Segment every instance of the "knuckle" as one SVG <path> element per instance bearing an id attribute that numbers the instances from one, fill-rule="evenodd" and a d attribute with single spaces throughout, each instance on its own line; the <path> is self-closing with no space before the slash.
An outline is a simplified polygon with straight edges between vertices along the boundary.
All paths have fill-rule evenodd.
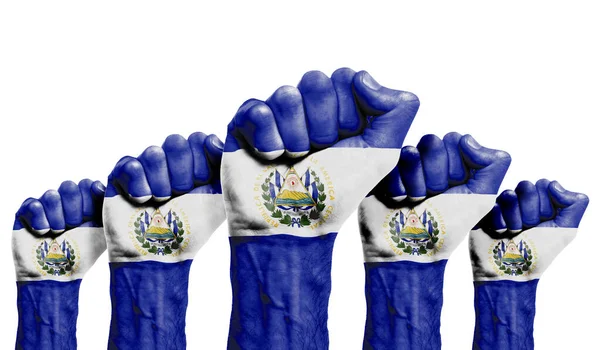
<path id="1" fill-rule="evenodd" d="M 423 136 L 422 137 L 418 145 L 419 148 L 425 147 L 428 148 L 434 146 L 440 146 L 444 143 L 443 142 L 437 135 L 431 134 L 427 134 Z"/>
<path id="2" fill-rule="evenodd" d="M 416 94 L 409 92 L 405 91 L 401 91 L 403 92 L 400 92 L 399 98 L 401 101 L 409 103 L 414 106 L 420 106 L 420 101 Z"/>
<path id="3" fill-rule="evenodd" d="M 78 185 L 74 182 L 70 180 L 69 180 L 62 182 L 58 190 L 59 193 L 66 193 L 70 194 L 76 191 L 79 191 L 79 189 Z"/>
<path id="4" fill-rule="evenodd" d="M 589 197 L 587 195 L 580 193 L 578 194 L 577 195 L 577 201 L 578 201 L 585 204 L 587 206 L 588 203 L 589 205 Z"/>
<path id="5" fill-rule="evenodd" d="M 44 201 L 60 200 L 61 197 L 59 192 L 57 190 L 51 189 L 45 192 L 40 199 Z"/>
<path id="6" fill-rule="evenodd" d="M 508 152 L 500 150 L 496 150 L 494 154 L 494 157 L 498 163 L 509 165 L 512 161 L 512 158 Z"/>
<path id="7" fill-rule="evenodd" d="M 140 157 L 143 161 L 151 163 L 155 163 L 160 161 L 164 158 L 165 154 L 162 148 L 157 146 L 151 146 L 147 148 L 146 148 Z"/>
<path id="8" fill-rule="evenodd" d="M 207 135 L 201 132 L 195 132 L 191 134 L 190 134 L 188 138 L 188 143 L 190 143 L 190 145 L 197 144 L 203 144 L 205 139 L 206 139 Z"/>
<path id="9" fill-rule="evenodd" d="M 525 180 L 519 182 L 516 188 L 521 191 L 535 189 L 535 186 L 531 181 Z"/>
<path id="10" fill-rule="evenodd" d="M 25 205 L 25 210 L 32 214 L 38 213 L 44 210 L 42 203 L 38 200 L 33 200 L 26 204 Z"/>
<path id="11" fill-rule="evenodd" d="M 312 91 L 319 91 L 327 89 L 332 84 L 328 76 L 322 72 L 317 70 L 306 72 L 303 76 L 300 83 L 301 88 L 305 89 L 309 89 Z"/>
<path id="12" fill-rule="evenodd" d="M 539 179 L 536 183 L 536 186 L 539 187 L 547 187 L 549 184 L 550 182 L 551 181 L 545 178 L 541 178 L 543 179 Z"/>
<path id="13" fill-rule="evenodd" d="M 499 202 L 503 203 L 510 202 L 517 200 L 517 195 L 515 191 L 510 189 L 507 189 L 502 192 L 498 198 Z"/>
<path id="14" fill-rule="evenodd" d="M 87 178 L 86 178 L 79 181 L 78 186 L 82 191 L 89 191 L 90 187 L 92 186 L 93 182 L 91 179 Z"/>
<path id="15" fill-rule="evenodd" d="M 356 73 L 355 71 L 347 67 L 343 67 L 334 71 L 331 76 L 333 78 L 331 79 L 342 77 L 349 77 L 348 81 L 349 80 L 350 82 L 352 78 Z"/>
<path id="16" fill-rule="evenodd" d="M 133 176 L 140 175 L 143 171 L 143 167 L 141 163 L 136 159 L 131 159 L 123 165 L 122 170 L 124 175 Z"/>
<path id="17" fill-rule="evenodd" d="M 443 139 L 444 139 L 445 142 L 458 144 L 459 140 L 463 137 L 462 136 L 460 133 L 456 132 L 453 131 L 446 134 Z"/>
<path id="18" fill-rule="evenodd" d="M 276 108 L 283 109 L 293 109 L 298 108 L 302 106 L 302 97 L 299 90 L 295 87 L 287 85 L 278 88 L 273 94 L 270 99 L 269 103 Z"/>
<path id="19" fill-rule="evenodd" d="M 420 159 L 420 153 L 418 149 L 416 147 L 412 146 L 403 146 L 401 150 L 400 160 L 403 161 L 414 161 L 418 159 Z"/>
<path id="20" fill-rule="evenodd" d="M 163 146 L 163 148 L 171 149 L 172 148 L 179 148 L 184 147 L 187 145 L 187 141 L 182 135 L 178 134 L 170 134 L 165 140 Z"/>
<path id="21" fill-rule="evenodd" d="M 254 104 L 247 110 L 246 114 L 249 121 L 257 125 L 261 125 L 266 123 L 267 119 L 272 113 L 269 107 L 263 102 L 258 101 Z"/>

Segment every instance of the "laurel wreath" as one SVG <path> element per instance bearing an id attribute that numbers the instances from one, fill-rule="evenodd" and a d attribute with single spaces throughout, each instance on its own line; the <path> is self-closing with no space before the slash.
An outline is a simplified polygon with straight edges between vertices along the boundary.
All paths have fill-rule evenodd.
<path id="1" fill-rule="evenodd" d="M 184 236 L 185 231 L 183 227 L 183 223 L 177 213 L 173 211 L 171 211 L 173 218 L 177 223 L 178 231 L 176 234 L 176 239 L 171 244 L 164 247 L 164 255 L 168 255 L 179 249 L 181 244 L 184 239 L 183 234 Z M 158 248 L 154 245 L 150 244 L 150 242 L 146 241 L 142 233 L 140 228 L 145 212 L 142 212 L 138 217 L 134 223 L 135 228 L 134 231 L 135 232 L 137 241 L 142 245 L 140 246 L 149 252 L 149 253 L 156 254 L 158 253 Z"/>
<path id="2" fill-rule="evenodd" d="M 70 251 L 70 257 L 68 260 L 68 265 L 64 268 L 59 269 L 59 275 L 65 275 L 72 270 L 72 269 L 75 264 L 75 260 L 76 258 L 75 251 L 67 240 L 65 242 L 67 246 Z M 36 254 L 37 262 L 46 273 L 51 273 L 51 268 L 45 264 L 42 258 L 41 253 L 44 243 L 42 241 L 36 250 Z"/>
<path id="3" fill-rule="evenodd" d="M 525 265 L 521 268 L 514 269 L 506 266 L 502 264 L 499 252 L 501 251 L 500 247 L 502 243 L 501 241 L 493 248 L 493 253 L 494 261 L 500 271 L 504 274 L 508 275 L 512 275 L 514 271 L 515 275 L 521 275 L 525 272 L 529 271 L 531 267 L 533 258 L 532 251 L 527 242 L 523 241 L 524 249 L 528 252 L 527 257 L 525 260 Z"/>
<path id="4" fill-rule="evenodd" d="M 271 183 L 274 175 L 272 171 L 261 186 L 262 192 L 263 203 L 266 209 L 271 213 L 271 217 L 278 220 L 281 224 L 288 226 L 292 226 L 292 217 L 288 214 L 283 215 L 282 211 L 275 206 L 275 199 L 270 197 L 269 188 L 269 183 Z M 311 170 L 311 174 L 317 187 L 318 195 L 316 206 L 307 214 L 309 215 L 304 214 L 300 217 L 299 224 L 302 227 L 311 225 L 312 220 L 320 219 L 320 213 L 324 210 L 326 206 L 324 202 L 327 197 L 325 193 L 325 186 L 320 180 L 315 171 Z"/>
<path id="5" fill-rule="evenodd" d="M 391 237 L 392 241 L 396 244 L 396 247 L 400 249 L 405 253 L 409 254 L 412 253 L 412 248 L 404 243 L 400 238 L 399 233 L 396 232 L 396 222 L 398 219 L 400 212 L 398 211 L 392 218 L 389 223 L 390 228 L 389 230 Z M 430 211 L 426 211 L 430 221 L 432 222 L 433 230 L 431 234 L 432 239 L 425 245 L 421 245 L 419 249 L 419 255 L 427 254 L 428 251 L 434 248 L 434 246 L 439 240 L 439 232 L 438 223 L 435 218 Z"/>

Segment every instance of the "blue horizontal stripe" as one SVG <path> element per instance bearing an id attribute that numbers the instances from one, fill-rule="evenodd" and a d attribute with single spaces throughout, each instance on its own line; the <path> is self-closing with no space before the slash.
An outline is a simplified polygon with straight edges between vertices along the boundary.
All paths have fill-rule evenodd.
<path id="1" fill-rule="evenodd" d="M 119 349 L 186 349 L 185 321 L 188 298 L 188 288 L 189 272 L 192 260 L 186 260 L 178 263 L 165 263 L 152 261 L 119 263 L 110 263 L 111 279 L 110 289 L 112 306 L 112 317 L 111 321 L 108 347 Z"/>
<path id="2" fill-rule="evenodd" d="M 437 349 L 441 348 L 440 319 L 443 297 L 443 279 L 447 259 L 432 263 L 419 263 L 408 261 L 372 263 L 365 263 L 365 273 L 366 277 L 365 292 L 367 304 L 367 318 L 365 328 L 364 349 L 411 349 L 415 350 L 426 349 Z"/>
<path id="3" fill-rule="evenodd" d="M 539 279 L 525 282 L 506 281 L 508 280 L 496 281 L 474 282 L 476 322 L 473 343 L 473 349 L 513 350 L 518 349 L 523 350 L 534 349 L 533 331 L 535 312 L 536 290 Z"/>
<path id="4" fill-rule="evenodd" d="M 79 290 L 82 279 L 72 281 L 62 282 L 49 280 L 37 281 L 23 281 L 17 282 L 17 305 L 19 317 L 16 344 L 16 349 L 34 349 L 38 350 L 67 349 L 77 349 L 76 330 L 78 311 Z"/>
<path id="5" fill-rule="evenodd" d="M 233 295 L 233 302 L 228 343 L 229 348 L 242 349 L 327 349 L 329 344 L 327 327 L 328 303 L 331 287 L 331 260 L 333 246 L 337 233 L 330 233 L 322 236 L 306 238 L 289 235 L 238 237 L 230 237 L 231 255 L 231 279 Z"/>

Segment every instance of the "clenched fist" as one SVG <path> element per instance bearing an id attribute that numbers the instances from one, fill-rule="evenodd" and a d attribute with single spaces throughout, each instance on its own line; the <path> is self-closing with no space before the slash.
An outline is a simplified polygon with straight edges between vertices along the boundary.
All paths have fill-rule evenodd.
<path id="1" fill-rule="evenodd" d="M 186 345 L 185 320 L 188 296 L 187 292 L 190 266 L 195 255 L 225 218 L 219 178 L 219 170 L 222 154 L 222 142 L 215 136 L 195 133 L 186 138 L 179 135 L 170 135 L 160 147 L 150 146 L 138 157 L 125 157 L 118 162 L 110 176 L 104 208 L 104 222 L 108 247 L 111 273 L 111 295 L 113 311 L 108 346 L 123 349 L 184 349 Z"/>
<path id="2" fill-rule="evenodd" d="M 471 231 L 469 240 L 473 270 L 475 293 L 476 324 L 473 345 L 476 349 L 534 349 L 533 329 L 536 291 L 539 279 L 557 255 L 575 238 L 576 232 L 589 201 L 586 195 L 565 190 L 558 182 L 541 179 L 534 184 L 525 180 L 519 183 L 515 190 L 506 190 L 499 195 L 492 211 Z"/>
<path id="3" fill-rule="evenodd" d="M 434 135 L 424 135 L 416 147 L 403 146 L 398 165 L 361 204 L 359 210 L 359 222 L 365 258 L 367 313 L 364 342 L 365 349 L 437 349 L 441 348 L 440 321 L 442 303 L 444 270 L 448 258 L 476 223 L 492 208 L 496 194 L 512 160 L 506 152 L 483 147 L 470 135 L 461 135 L 454 132 L 446 135 L 441 139 Z"/>
<path id="4" fill-rule="evenodd" d="M 344 68 L 334 72 L 331 77 L 316 71 L 305 73 L 297 87 L 285 86 L 278 89 L 265 101 L 250 99 L 242 105 L 229 125 L 221 173 L 229 227 L 232 258 L 231 275 L 233 291 L 233 303 L 229 339 L 229 348 L 252 348 L 321 349 L 328 347 L 327 308 L 331 285 L 330 276 L 332 247 L 339 228 L 364 197 L 397 163 L 403 141 L 420 105 L 417 97 L 410 93 L 382 87 L 367 73 Z"/>
<path id="5" fill-rule="evenodd" d="M 99 181 L 93 182 L 85 178 L 77 184 L 71 181 L 64 181 L 58 190 L 48 190 L 38 199 L 30 198 L 24 201 L 16 215 L 12 239 L 13 253 L 17 279 L 19 322 L 16 344 L 17 349 L 76 349 L 77 345 L 76 334 L 79 288 L 84 275 L 106 249 L 101 217 L 105 188 Z"/>

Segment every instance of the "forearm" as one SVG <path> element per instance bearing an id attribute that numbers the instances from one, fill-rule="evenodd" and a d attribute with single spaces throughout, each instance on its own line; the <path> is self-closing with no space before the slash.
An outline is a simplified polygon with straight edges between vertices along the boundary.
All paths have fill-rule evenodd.
<path id="1" fill-rule="evenodd" d="M 367 319 L 365 328 L 364 349 L 437 349 L 441 348 L 440 325 L 440 316 L 443 299 L 443 280 L 445 267 L 447 259 L 432 263 L 418 263 L 409 261 L 374 263 L 365 263 L 366 281 Z"/>
<path id="2" fill-rule="evenodd" d="M 17 282 L 18 295 L 17 300 L 19 319 L 16 343 L 16 349 L 34 349 L 38 350 L 51 349 L 76 349 L 77 345 L 76 334 L 79 290 L 81 279 L 67 282 L 49 281 L 25 281 Z"/>
<path id="3" fill-rule="evenodd" d="M 111 276 L 111 285 L 112 315 L 109 339 L 109 348 L 128 349 L 185 349 L 186 345 L 185 328 L 185 322 L 188 299 L 188 290 L 189 272 L 192 260 L 187 260 L 182 262 L 172 263 L 164 263 L 151 261 L 110 264 Z"/>
<path id="4" fill-rule="evenodd" d="M 526 281 L 528 282 L 500 281 L 474 282 L 475 292 L 475 301 L 476 323 L 473 345 L 473 349 L 516 350 L 529 350 L 534 348 L 533 331 L 535 312 L 536 288 L 539 280 Z"/>
<path id="5" fill-rule="evenodd" d="M 231 278 L 233 293 L 233 306 L 231 318 L 228 344 L 228 348 L 257 349 L 327 349 L 329 344 L 327 327 L 328 303 L 331 287 L 331 263 L 332 251 L 336 233 L 331 233 L 320 237 L 305 238 L 287 235 L 279 235 L 256 237 L 231 237 Z"/>

